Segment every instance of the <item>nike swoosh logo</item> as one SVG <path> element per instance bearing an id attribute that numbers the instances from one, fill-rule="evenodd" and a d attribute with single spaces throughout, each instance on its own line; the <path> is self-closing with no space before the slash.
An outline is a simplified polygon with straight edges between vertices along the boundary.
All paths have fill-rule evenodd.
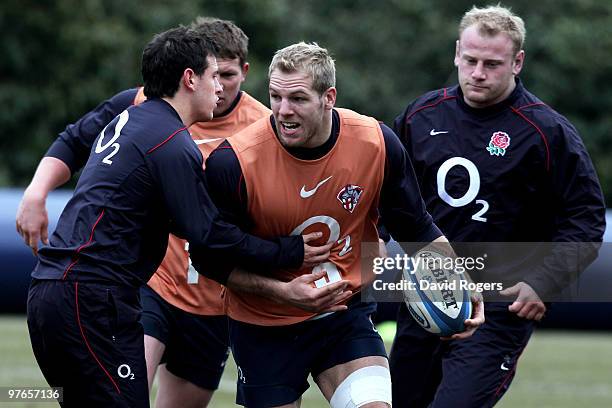
<path id="1" fill-rule="evenodd" d="M 208 139 L 194 140 L 195 144 L 199 145 L 202 144 L 212 143 L 216 141 L 223 140 L 223 138 L 215 138 L 211 139 Z"/>
<path id="2" fill-rule="evenodd" d="M 502 363 L 500 367 L 501 369 L 502 370 L 507 371 L 511 370 L 509 368 L 505 366 L 505 363 Z"/>
<path id="3" fill-rule="evenodd" d="M 315 194 L 319 187 L 320 187 L 330 179 L 333 177 L 329 175 L 329 177 L 319 182 L 316 186 L 316 187 L 311 190 L 306 190 L 306 186 L 304 184 L 300 192 L 300 197 L 304 198 L 308 198 Z"/>
<path id="4" fill-rule="evenodd" d="M 431 129 L 430 132 L 430 136 L 433 136 L 441 134 L 446 134 L 450 132 L 446 131 L 436 131 L 435 129 Z"/>

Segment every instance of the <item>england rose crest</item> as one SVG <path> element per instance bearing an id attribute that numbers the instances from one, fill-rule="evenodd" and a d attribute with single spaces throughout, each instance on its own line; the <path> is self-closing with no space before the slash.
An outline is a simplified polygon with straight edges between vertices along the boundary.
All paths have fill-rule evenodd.
<path id="1" fill-rule="evenodd" d="M 361 196 L 364 191 L 362 187 L 355 185 L 351 185 L 349 184 L 342 188 L 338 194 L 337 198 L 341 203 L 343 208 L 353 214 L 353 212 L 358 203 Z"/>
<path id="2" fill-rule="evenodd" d="M 492 134 L 490 142 L 486 150 L 492 155 L 500 156 L 504 156 L 508 147 L 509 147 L 511 139 L 507 133 L 501 131 L 497 131 Z"/>

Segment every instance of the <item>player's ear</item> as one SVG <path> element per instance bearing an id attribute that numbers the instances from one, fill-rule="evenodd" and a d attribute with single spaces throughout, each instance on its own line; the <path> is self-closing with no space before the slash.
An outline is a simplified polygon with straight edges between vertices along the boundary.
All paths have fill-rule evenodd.
<path id="1" fill-rule="evenodd" d="M 242 65 L 241 70 L 242 68 L 242 82 L 245 80 L 250 66 L 248 62 L 246 62 Z"/>
<path id="2" fill-rule="evenodd" d="M 325 109 L 331 110 L 335 105 L 337 93 L 337 91 L 335 87 L 330 87 L 325 91 L 323 95 L 325 107 Z"/>
<path id="3" fill-rule="evenodd" d="M 195 84 L 197 79 L 196 76 L 195 72 L 190 68 L 186 68 L 183 73 L 181 80 L 182 84 L 187 88 L 191 90 L 195 90 Z"/>
<path id="4" fill-rule="evenodd" d="M 521 72 L 524 62 L 525 57 L 525 53 L 524 50 L 520 50 L 516 55 L 514 59 L 512 67 L 512 71 L 513 75 L 517 76 Z"/>
<path id="5" fill-rule="evenodd" d="M 458 39 L 456 42 L 456 46 L 454 60 L 454 65 L 457 67 L 459 63 L 460 44 L 459 40 Z"/>

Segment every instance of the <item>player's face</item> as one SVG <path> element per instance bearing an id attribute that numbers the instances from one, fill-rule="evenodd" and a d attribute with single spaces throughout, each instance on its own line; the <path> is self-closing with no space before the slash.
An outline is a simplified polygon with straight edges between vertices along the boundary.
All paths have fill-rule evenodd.
<path id="1" fill-rule="evenodd" d="M 301 71 L 287 73 L 277 69 L 270 74 L 269 91 L 271 108 L 275 119 L 280 142 L 286 147 L 316 147 L 322 145 L 329 137 L 331 130 L 331 111 L 335 103 L 336 90 L 332 86 L 321 95 L 312 88 L 312 78 L 307 74 Z"/>
<path id="2" fill-rule="evenodd" d="M 507 34 L 500 33 L 492 37 L 480 35 L 476 26 L 472 25 L 464 30 L 456 45 L 455 64 L 458 68 L 459 83 L 463 93 L 465 102 L 469 105 L 476 108 L 483 108 L 500 102 L 509 96 L 515 86 L 515 81 L 514 77 L 520 73 L 524 59 L 524 51 L 515 52 L 513 42 Z"/>
<path id="3" fill-rule="evenodd" d="M 217 105 L 217 102 L 223 89 L 219 82 L 219 72 L 216 59 L 214 56 L 208 56 L 207 59 L 208 65 L 205 71 L 200 76 L 196 76 L 197 80 L 195 91 L 197 95 L 195 103 L 197 111 L 197 121 L 210 121 L 213 117 L 213 112 Z"/>
<path id="4" fill-rule="evenodd" d="M 239 58 L 231 59 L 218 58 L 217 62 L 219 70 L 219 81 L 223 88 L 223 90 L 219 97 L 219 100 L 214 111 L 214 117 L 218 116 L 226 112 L 234 101 L 240 91 L 241 84 L 246 78 L 249 66 L 247 62 L 241 66 Z"/>

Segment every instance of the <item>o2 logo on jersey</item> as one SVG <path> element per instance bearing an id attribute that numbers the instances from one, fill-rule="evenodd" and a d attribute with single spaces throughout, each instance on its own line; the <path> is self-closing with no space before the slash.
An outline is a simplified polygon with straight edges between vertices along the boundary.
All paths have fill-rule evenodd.
<path id="1" fill-rule="evenodd" d="M 448 204 L 453 207 L 462 207 L 474 201 L 483 207 L 470 218 L 475 221 L 486 222 L 488 219 L 482 216 L 489 210 L 489 203 L 485 200 L 479 199 L 475 200 L 479 192 L 480 186 L 480 177 L 478 169 L 472 161 L 462 157 L 452 157 L 444 162 L 437 171 L 437 188 L 439 197 Z M 464 195 L 458 198 L 451 197 L 446 190 L 446 178 L 449 171 L 456 166 L 460 166 L 467 170 L 469 177 L 469 185 L 468 189 Z"/>
<path id="2" fill-rule="evenodd" d="M 118 374 L 120 378 L 133 380 L 135 378 L 135 374 L 131 371 L 131 367 L 127 364 L 122 364 L 118 367 L 117 371 L 117 375 Z"/>
<path id="3" fill-rule="evenodd" d="M 121 131 L 127 122 L 129 118 L 129 114 L 127 110 L 124 110 L 118 117 L 118 119 L 115 125 L 114 134 L 112 138 L 105 143 L 104 142 L 104 136 L 107 129 L 114 121 L 114 120 L 108 124 L 104 128 L 100 133 L 95 147 L 95 153 L 98 154 L 105 152 L 110 146 L 113 150 L 109 154 L 105 156 L 102 160 L 103 163 L 110 165 L 112 164 L 112 160 L 110 160 L 113 156 L 117 154 L 120 148 L 120 144 L 115 142 L 121 134 Z"/>
<path id="4" fill-rule="evenodd" d="M 338 257 L 343 257 L 349 253 L 354 249 L 351 245 L 351 239 L 350 234 L 340 238 L 341 233 L 340 229 L 340 225 L 338 221 L 332 217 L 323 215 L 320 215 L 311 217 L 295 228 L 289 235 L 299 235 L 303 233 L 305 229 L 312 225 L 320 223 L 326 226 L 329 230 L 329 237 L 327 243 L 334 242 L 334 241 L 338 244 L 344 243 L 343 249 L 338 252 Z M 342 279 L 340 272 L 334 263 L 330 262 L 325 262 L 314 267 L 311 273 L 316 273 L 322 270 L 327 271 L 327 279 L 324 277 L 314 282 L 316 287 L 319 288 L 328 284 L 338 281 Z"/>

